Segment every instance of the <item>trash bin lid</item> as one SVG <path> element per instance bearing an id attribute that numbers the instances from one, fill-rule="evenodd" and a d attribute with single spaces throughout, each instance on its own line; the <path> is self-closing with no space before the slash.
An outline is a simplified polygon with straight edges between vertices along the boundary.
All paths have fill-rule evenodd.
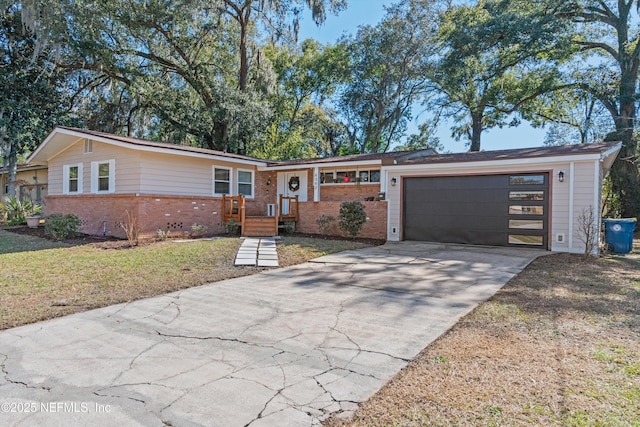
<path id="1" fill-rule="evenodd" d="M 606 223 L 624 223 L 626 224 L 631 223 L 635 223 L 637 219 L 633 218 L 625 218 L 617 219 L 609 218 L 605 218 L 601 220 Z"/>

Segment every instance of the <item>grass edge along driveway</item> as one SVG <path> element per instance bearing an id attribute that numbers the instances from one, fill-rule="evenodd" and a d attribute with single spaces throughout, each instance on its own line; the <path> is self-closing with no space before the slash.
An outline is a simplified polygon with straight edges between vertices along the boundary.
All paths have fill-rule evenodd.
<path id="1" fill-rule="evenodd" d="M 0 230 L 0 330 L 87 310 L 148 297 L 217 281 L 259 273 L 265 268 L 249 267 L 233 267 L 233 261 L 241 240 L 237 238 L 225 237 L 210 241 L 203 240 L 180 243 L 170 241 L 158 242 L 133 248 L 119 249 L 104 249 L 95 244 L 71 246 L 34 237 L 21 235 Z M 356 241 L 332 240 L 286 236 L 277 244 L 281 267 L 298 264 L 329 253 L 369 246 Z"/>
<path id="2" fill-rule="evenodd" d="M 583 259 L 580 255 L 552 254 L 538 258 L 490 299 L 463 318 L 450 330 L 426 348 L 402 371 L 358 409 L 353 419 L 345 421 L 335 417 L 324 424 L 331 426 L 556 426 L 640 426 L 640 254 L 640 247 L 636 241 L 635 254 Z"/>

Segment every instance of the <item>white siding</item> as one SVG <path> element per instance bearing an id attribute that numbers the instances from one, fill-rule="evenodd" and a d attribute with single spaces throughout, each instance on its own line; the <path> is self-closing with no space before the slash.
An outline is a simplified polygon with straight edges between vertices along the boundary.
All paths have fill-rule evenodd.
<path id="1" fill-rule="evenodd" d="M 575 176 L 570 175 L 570 162 L 549 162 L 542 159 L 537 162 L 532 160 L 531 164 L 509 165 L 507 161 L 504 165 L 497 166 L 451 165 L 425 165 L 425 169 L 405 168 L 401 166 L 391 166 L 383 167 L 382 177 L 386 182 L 382 183 L 382 188 L 386 188 L 386 197 L 389 203 L 387 236 L 389 240 L 400 240 L 402 233 L 401 178 L 413 176 L 444 176 L 497 174 L 535 172 L 548 172 L 550 180 L 549 191 L 551 195 L 550 205 L 551 213 L 549 220 L 550 231 L 549 240 L 552 250 L 578 252 L 582 250 L 582 244 L 575 236 L 575 223 L 581 209 L 592 206 L 594 202 L 594 178 L 595 164 L 593 160 L 574 163 Z M 574 192 L 573 215 L 570 211 L 570 185 L 574 185 Z M 558 179 L 558 174 L 561 170 L 565 172 L 565 181 L 561 183 Z M 573 247 L 569 247 L 570 228 L 573 230 Z M 564 235 L 564 242 L 556 242 L 556 237 L 559 233 Z M 390 185 L 392 177 L 397 177 L 398 181 L 395 186 Z M 573 227 L 570 227 L 570 221 L 573 221 Z M 395 227 L 397 234 L 392 232 Z"/>
<path id="2" fill-rule="evenodd" d="M 83 173 L 82 180 L 82 193 L 91 194 L 91 163 L 114 160 L 116 173 L 115 178 L 115 194 L 140 193 L 140 152 L 95 141 L 92 144 L 93 152 L 84 154 L 84 139 L 79 139 L 75 143 L 48 161 L 49 169 L 48 173 L 49 187 L 48 195 L 63 195 L 63 165 L 73 165 L 82 164 Z"/>
<path id="3" fill-rule="evenodd" d="M 596 204 L 595 195 L 596 190 L 595 185 L 594 173 L 595 171 L 593 162 L 574 162 L 574 204 L 573 220 L 574 224 L 572 237 L 574 252 L 584 252 L 584 244 L 581 240 L 578 224 L 580 215 L 584 212 L 591 210 L 595 212 L 597 218 L 600 211 L 600 206 L 593 206 Z"/>
<path id="4" fill-rule="evenodd" d="M 146 194 L 165 194 L 199 196 L 213 196 L 213 165 L 219 166 L 231 169 L 232 177 L 236 174 L 238 169 L 255 171 L 252 166 L 242 165 L 226 162 L 215 162 L 211 160 L 154 153 L 144 153 L 141 163 L 141 179 L 140 192 Z M 231 190 L 235 195 L 235 189 Z"/>
<path id="5" fill-rule="evenodd" d="M 115 194 L 149 194 L 168 195 L 213 196 L 213 165 L 231 168 L 234 175 L 239 169 L 256 171 L 252 166 L 242 165 L 226 162 L 217 162 L 212 160 L 135 150 L 94 141 L 92 143 L 92 153 L 84 153 L 84 139 L 78 139 L 76 143 L 49 160 L 48 178 L 49 182 L 49 195 L 63 195 L 63 170 L 65 165 L 83 165 L 82 181 L 84 194 L 92 194 L 91 163 L 114 160 L 115 180 Z"/>

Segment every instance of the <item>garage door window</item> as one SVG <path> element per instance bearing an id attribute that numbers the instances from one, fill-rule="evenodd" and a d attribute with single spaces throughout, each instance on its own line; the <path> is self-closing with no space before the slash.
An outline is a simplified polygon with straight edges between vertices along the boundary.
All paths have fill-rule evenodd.
<path id="1" fill-rule="evenodd" d="M 514 235 L 510 234 L 508 240 L 510 244 L 523 245 L 527 245 L 542 246 L 544 242 L 543 236 L 521 235 Z"/>
<path id="2" fill-rule="evenodd" d="M 527 229 L 544 230 L 544 225 L 543 220 L 509 220 L 509 229 Z"/>
<path id="3" fill-rule="evenodd" d="M 545 181 L 544 180 L 544 175 L 511 175 L 509 178 L 509 185 L 544 185 Z"/>
<path id="4" fill-rule="evenodd" d="M 544 191 L 509 191 L 509 199 L 516 201 L 540 201 L 544 200 Z"/>
<path id="5" fill-rule="evenodd" d="M 509 205 L 509 215 L 544 215 L 544 206 L 533 206 L 513 205 Z"/>

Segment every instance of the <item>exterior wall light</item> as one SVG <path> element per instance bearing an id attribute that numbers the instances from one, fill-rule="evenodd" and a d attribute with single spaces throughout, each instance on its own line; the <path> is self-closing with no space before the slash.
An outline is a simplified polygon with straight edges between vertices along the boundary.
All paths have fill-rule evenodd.
<path id="1" fill-rule="evenodd" d="M 391 185 L 394 186 L 396 186 L 397 182 L 397 178 L 396 177 L 392 177 L 391 181 Z"/>
<path id="2" fill-rule="evenodd" d="M 558 178 L 559 182 L 564 182 L 565 178 L 565 172 L 566 171 L 562 170 L 558 172 Z"/>

